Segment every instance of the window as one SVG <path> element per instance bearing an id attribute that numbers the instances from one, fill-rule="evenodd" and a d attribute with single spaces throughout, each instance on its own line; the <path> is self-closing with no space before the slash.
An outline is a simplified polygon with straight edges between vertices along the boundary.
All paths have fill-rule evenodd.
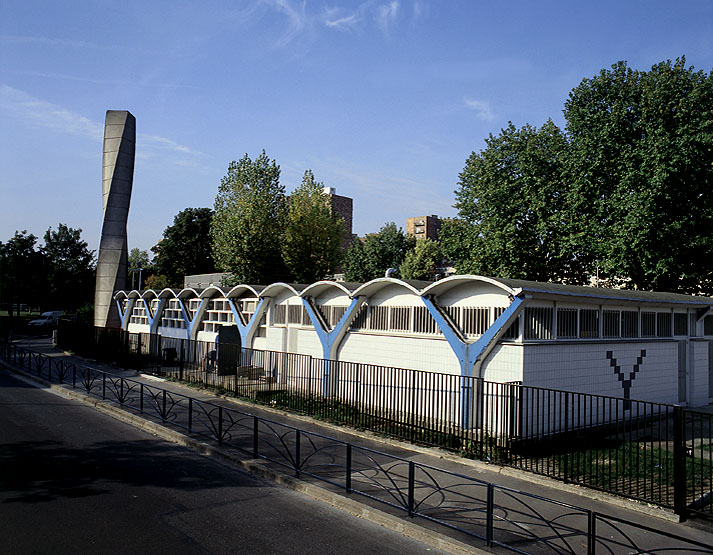
<path id="1" fill-rule="evenodd" d="M 658 312 L 657 315 L 657 337 L 671 337 L 672 333 L 672 316 L 670 312 Z"/>
<path id="2" fill-rule="evenodd" d="M 414 307 L 414 314 L 413 329 L 414 333 L 435 334 L 439 332 L 435 321 L 426 307 Z"/>
<path id="3" fill-rule="evenodd" d="M 282 304 L 279 304 L 274 307 L 273 312 L 273 324 L 283 325 L 286 324 L 286 305 Z"/>
<path id="4" fill-rule="evenodd" d="M 637 311 L 622 311 L 621 316 L 621 336 L 625 338 L 634 338 L 639 336 L 639 315 Z"/>
<path id="5" fill-rule="evenodd" d="M 704 335 L 708 336 L 713 335 L 713 316 L 709 315 L 704 318 Z"/>
<path id="6" fill-rule="evenodd" d="M 641 333 L 642 337 L 655 337 L 656 333 L 656 313 L 652 312 L 641 312 Z"/>
<path id="7" fill-rule="evenodd" d="M 580 309 L 580 325 L 579 334 L 581 338 L 599 338 L 599 309 Z"/>
<path id="8" fill-rule="evenodd" d="M 525 339 L 552 339 L 553 317 L 553 309 L 548 307 L 527 307 L 525 310 L 525 332 L 524 330 Z"/>
<path id="9" fill-rule="evenodd" d="M 485 307 L 480 307 L 474 308 L 468 307 L 464 307 L 462 311 L 462 322 L 461 329 L 465 335 L 481 335 L 487 331 L 491 324 L 490 319 L 490 309 Z"/>
<path id="10" fill-rule="evenodd" d="M 603 322 L 603 337 L 608 338 L 615 338 L 620 336 L 620 312 L 613 310 L 603 310 L 602 316 Z"/>
<path id="11" fill-rule="evenodd" d="M 578 334 L 577 329 L 577 309 L 571 308 L 557 308 L 557 337 L 565 339 L 572 338 L 577 338 Z"/>
<path id="12" fill-rule="evenodd" d="M 689 319 L 687 313 L 674 313 L 674 335 L 681 336 L 685 336 L 689 335 L 688 328 L 688 323 Z"/>
<path id="13" fill-rule="evenodd" d="M 390 325 L 389 329 L 397 331 L 410 331 L 411 325 L 411 307 L 390 307 Z"/>

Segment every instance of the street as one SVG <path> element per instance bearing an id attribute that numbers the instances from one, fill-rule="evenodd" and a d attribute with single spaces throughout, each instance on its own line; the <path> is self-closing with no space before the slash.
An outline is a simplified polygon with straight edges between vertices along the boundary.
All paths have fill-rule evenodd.
<path id="1" fill-rule="evenodd" d="M 101 414 L 91 408 L 26 384 L 3 371 L 0 375 L 0 534 L 3 553 L 256 553 L 434 553 L 426 547 L 383 528 L 221 464 L 209 458 L 158 439 Z"/>

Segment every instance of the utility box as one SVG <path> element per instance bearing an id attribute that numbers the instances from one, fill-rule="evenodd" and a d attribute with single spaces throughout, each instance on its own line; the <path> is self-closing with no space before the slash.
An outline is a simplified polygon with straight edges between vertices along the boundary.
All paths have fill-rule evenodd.
<path id="1" fill-rule="evenodd" d="M 236 326 L 221 326 L 218 333 L 217 360 L 217 371 L 218 375 L 236 375 L 241 356 L 241 342 L 240 335 Z"/>

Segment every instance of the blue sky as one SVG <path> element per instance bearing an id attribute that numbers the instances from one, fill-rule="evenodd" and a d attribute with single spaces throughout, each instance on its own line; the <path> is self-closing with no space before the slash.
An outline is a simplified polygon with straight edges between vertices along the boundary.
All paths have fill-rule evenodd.
<path id="1" fill-rule="evenodd" d="M 128 229 L 130 248 L 148 249 L 156 243 L 177 212 L 187 207 L 212 206 L 218 185 L 230 161 L 265 150 L 282 167 L 281 181 L 289 191 L 299 184 L 304 170 L 311 168 L 317 179 L 354 199 L 354 231 L 360 235 L 378 230 L 388 220 L 404 227 L 406 217 L 432 214 L 454 216 L 453 193 L 467 157 L 509 122 L 539 126 L 549 118 L 562 125 L 562 109 L 568 94 L 580 81 L 623 59 L 638 70 L 685 54 L 688 64 L 708 72 L 713 68 L 713 1 L 513 1 L 509 2 L 388 0 L 353 2 L 266 0 L 221 2 L 81 0 L 68 1 L 0 0 L 0 240 L 7 240 L 19 228 L 40 236 L 60 222 L 83 229 L 83 238 L 96 250 L 101 226 L 101 156 L 104 113 L 108 109 L 129 109 L 137 118 L 137 156 Z"/>

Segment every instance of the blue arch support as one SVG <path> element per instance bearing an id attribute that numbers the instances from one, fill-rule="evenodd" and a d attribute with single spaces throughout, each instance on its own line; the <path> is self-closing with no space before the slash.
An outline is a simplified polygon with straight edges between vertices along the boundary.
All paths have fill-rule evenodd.
<path id="1" fill-rule="evenodd" d="M 336 395 L 338 386 L 338 366 L 331 362 L 336 362 L 339 347 L 351 323 L 356 316 L 359 309 L 365 301 L 365 297 L 360 296 L 353 299 L 347 309 L 331 331 L 319 312 L 313 305 L 312 300 L 308 298 L 302 298 L 303 304 L 313 324 L 322 347 L 324 363 L 323 372 L 323 393 L 325 397 Z"/>
<path id="2" fill-rule="evenodd" d="M 228 303 L 231 309 L 239 334 L 240 334 L 241 344 L 243 348 L 252 348 L 252 339 L 266 307 L 266 302 L 265 298 L 260 298 L 255 310 L 248 322 L 243 322 L 242 314 L 238 312 L 238 311 L 233 300 L 230 298 Z"/>
<path id="3" fill-rule="evenodd" d="M 179 298 L 179 303 L 188 335 L 188 340 L 194 340 L 197 335 L 198 327 L 195 325 L 200 324 L 203 317 L 203 315 L 208 304 L 208 299 L 204 298 L 201 298 L 199 307 L 193 319 L 189 317 L 188 311 L 183 300 Z"/>
<path id="4" fill-rule="evenodd" d="M 464 335 L 450 323 L 435 303 L 429 297 L 421 297 L 430 314 L 436 322 L 440 330 L 444 335 L 459 362 L 462 378 L 460 400 L 462 420 L 460 425 L 465 428 L 472 427 L 473 387 L 473 371 L 476 364 L 481 365 L 483 361 L 502 335 L 517 317 L 522 309 L 523 297 L 514 297 L 510 305 L 476 341 L 469 343 Z"/>
<path id="5" fill-rule="evenodd" d="M 127 305 L 127 307 L 125 311 L 122 310 L 121 302 L 119 299 L 115 299 L 120 317 L 121 323 L 121 328 L 124 330 L 128 330 L 128 325 L 130 316 L 133 310 L 135 302 L 135 298 L 129 298 Z"/>
<path id="6" fill-rule="evenodd" d="M 150 305 L 151 304 L 144 301 L 146 312 L 150 327 L 150 333 L 153 334 L 157 333 L 158 329 L 161 319 L 167 300 L 166 298 L 161 298 L 158 305 L 156 310 L 152 315 Z"/>

